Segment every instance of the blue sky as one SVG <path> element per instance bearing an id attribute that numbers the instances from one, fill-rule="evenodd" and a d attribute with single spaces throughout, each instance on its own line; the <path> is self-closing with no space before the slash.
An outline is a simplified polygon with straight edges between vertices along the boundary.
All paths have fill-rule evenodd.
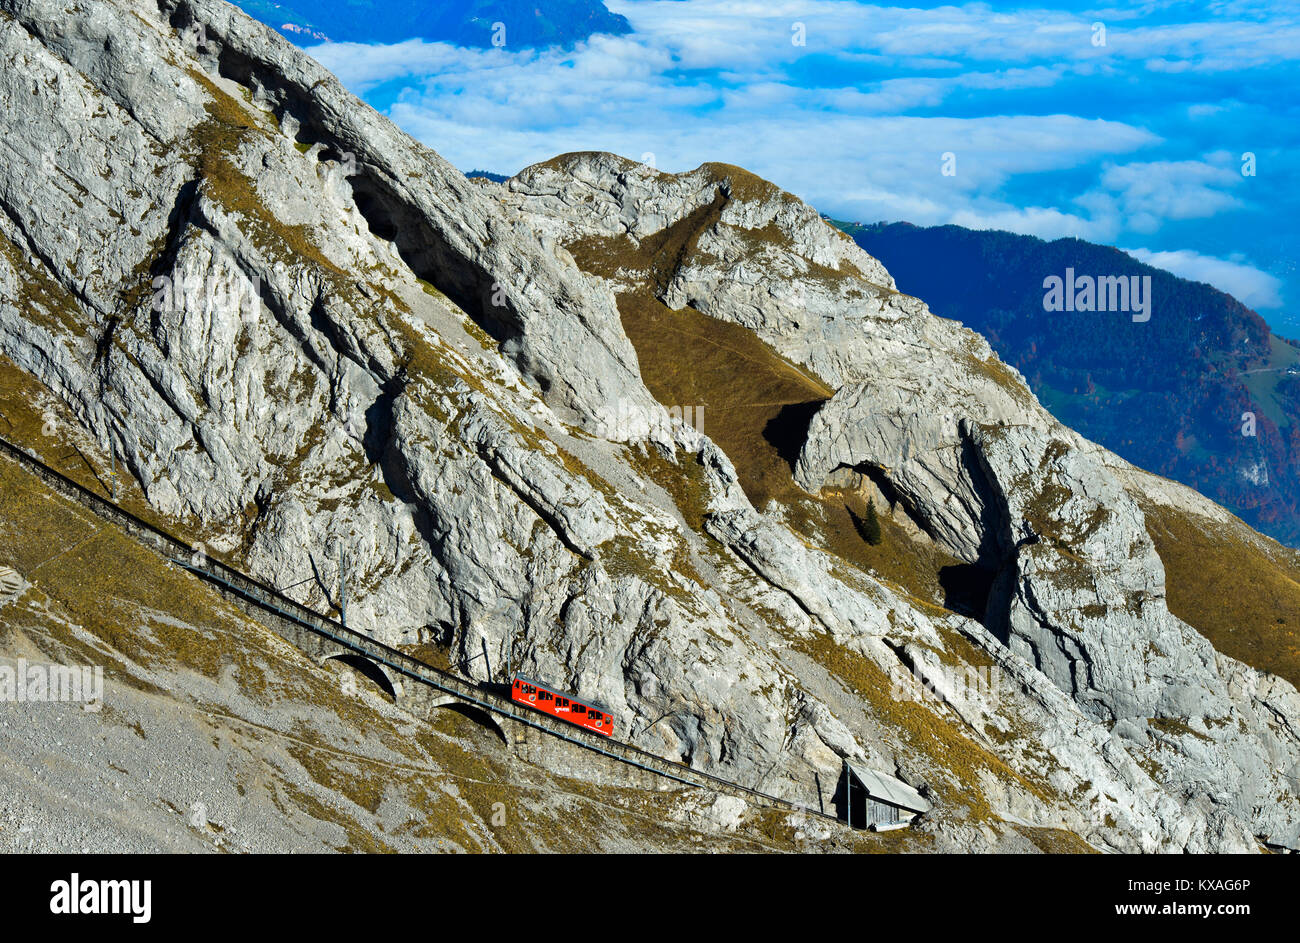
<path id="1" fill-rule="evenodd" d="M 366 100 L 462 169 L 481 168 L 508 174 L 567 150 L 609 150 L 679 172 L 711 159 L 743 165 L 837 217 L 1006 229 L 1050 238 L 1073 236 L 1120 247 L 1183 276 L 1210 282 L 1253 306 L 1282 333 L 1300 338 L 1300 273 L 1296 269 L 1300 200 L 1295 183 L 1300 167 L 1300 3 L 1223 0 L 1136 3 L 1101 7 L 1081 3 L 884 6 L 837 0 L 612 0 L 606 6 L 630 19 L 634 32 L 622 37 L 595 36 L 571 49 L 523 49 L 503 48 L 469 49 L 417 40 L 386 46 L 341 43 L 309 46 L 309 51 Z M 956 175 L 940 172 L 945 151 L 956 155 Z M 1255 154 L 1255 176 L 1241 174 L 1245 152 Z"/>

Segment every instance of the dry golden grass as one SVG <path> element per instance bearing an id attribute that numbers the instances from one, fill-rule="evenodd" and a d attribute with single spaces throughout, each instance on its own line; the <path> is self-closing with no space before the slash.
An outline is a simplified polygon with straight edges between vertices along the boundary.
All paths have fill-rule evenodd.
<path id="1" fill-rule="evenodd" d="M 1203 634 L 1219 651 L 1261 670 L 1269 671 L 1300 687 L 1300 563 L 1295 552 L 1265 539 L 1267 550 L 1254 540 L 1232 532 L 1232 528 L 1161 505 L 1142 501 L 1147 527 L 1165 567 L 1169 610 Z"/>
<path id="2" fill-rule="evenodd" d="M 109 649 L 144 667 L 178 660 L 197 673 L 215 679 L 226 669 L 236 670 L 251 694 L 264 690 L 263 669 L 244 652 L 229 652 L 220 639 L 246 621 L 243 615 L 180 570 L 166 567 L 158 556 L 73 502 L 50 494 L 41 481 L 7 459 L 0 462 L 0 562 L 11 566 L 37 586 L 44 602 L 101 641 Z M 124 667 L 119 670 L 146 689 L 152 686 Z"/>
<path id="3" fill-rule="evenodd" d="M 1015 829 L 1042 851 L 1049 854 L 1101 854 L 1098 850 L 1074 833 L 1064 829 L 1017 825 Z"/>
<path id="4" fill-rule="evenodd" d="M 736 466 L 747 495 L 757 505 L 786 496 L 793 485 L 789 461 L 781 455 L 778 419 L 787 407 L 821 403 L 832 394 L 825 385 L 775 354 L 748 329 L 709 317 L 690 308 L 674 312 L 645 294 L 620 294 L 619 305 L 624 329 L 637 351 L 643 378 L 654 397 L 667 406 L 703 407 L 703 431 L 720 446 Z"/>
<path id="5" fill-rule="evenodd" d="M 12 300 L 28 320 L 47 329 L 56 336 L 76 337 L 85 333 L 90 326 L 70 293 L 63 286 L 53 279 L 43 265 L 29 263 L 25 253 L 6 238 L 0 236 L 0 253 L 16 275 L 12 285 L 16 294 Z"/>
<path id="6" fill-rule="evenodd" d="M 810 496 L 794 483 L 792 470 L 812 416 L 834 392 L 820 377 L 781 356 L 748 328 L 711 317 L 690 307 L 674 312 L 657 299 L 676 271 L 697 253 L 701 235 L 718 224 L 728 199 L 765 199 L 781 192 L 740 168 L 718 164 L 703 167 L 713 180 L 730 180 L 729 189 L 673 225 L 636 243 L 626 236 L 584 238 L 567 246 L 581 268 L 630 286 L 617 296 L 622 324 L 637 353 L 642 378 L 655 398 L 666 407 L 703 408 L 702 430 L 721 448 L 735 466 L 742 489 L 757 508 L 776 502 L 786 508 L 791 525 L 813 545 L 829 551 L 862 570 L 870 570 L 928 605 L 946 599 L 939 572 L 960 563 L 931 544 L 915 540 L 882 509 L 883 543 L 872 547 L 863 539 L 859 527 L 866 505 L 861 495 L 839 492 Z M 759 253 L 775 236 L 769 229 L 746 233 L 750 253 Z M 684 489 L 674 484 L 675 468 L 655 469 L 651 477 L 675 495 Z M 826 277 L 843 278 L 854 273 L 826 271 Z"/>

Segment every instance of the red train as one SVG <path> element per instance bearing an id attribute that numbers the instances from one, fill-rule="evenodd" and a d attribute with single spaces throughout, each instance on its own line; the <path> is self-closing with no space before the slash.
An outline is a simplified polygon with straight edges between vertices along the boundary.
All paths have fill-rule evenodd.
<path id="1" fill-rule="evenodd" d="M 599 734 L 610 736 L 613 731 L 613 719 L 608 709 L 593 701 L 580 699 L 573 695 L 562 692 L 536 681 L 517 675 L 513 679 L 511 695 L 513 700 L 524 705 L 549 714 Z"/>

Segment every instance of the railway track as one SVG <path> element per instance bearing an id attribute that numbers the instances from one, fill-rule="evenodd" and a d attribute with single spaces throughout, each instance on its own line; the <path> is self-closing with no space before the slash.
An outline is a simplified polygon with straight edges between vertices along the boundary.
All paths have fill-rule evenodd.
<path id="1" fill-rule="evenodd" d="M 664 758 L 623 741 L 593 734 L 543 714 L 520 711 L 512 700 L 388 646 L 292 600 L 270 586 L 222 562 L 196 552 L 192 546 L 60 473 L 16 444 L 0 437 L 0 454 L 23 467 L 56 492 L 84 506 L 105 521 L 215 588 L 270 617 L 314 634 L 404 677 L 495 715 L 671 781 L 741 798 L 760 806 L 796 812 L 842 825 L 833 815 Z"/>

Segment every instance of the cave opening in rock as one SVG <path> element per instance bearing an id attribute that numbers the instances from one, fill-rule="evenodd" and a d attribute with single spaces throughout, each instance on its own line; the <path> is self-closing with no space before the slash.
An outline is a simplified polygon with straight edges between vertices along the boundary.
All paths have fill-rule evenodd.
<path id="1" fill-rule="evenodd" d="M 943 567 L 939 572 L 939 581 L 944 593 L 944 607 L 984 623 L 989 599 L 996 573 L 987 567 L 976 563 L 961 563 Z"/>

